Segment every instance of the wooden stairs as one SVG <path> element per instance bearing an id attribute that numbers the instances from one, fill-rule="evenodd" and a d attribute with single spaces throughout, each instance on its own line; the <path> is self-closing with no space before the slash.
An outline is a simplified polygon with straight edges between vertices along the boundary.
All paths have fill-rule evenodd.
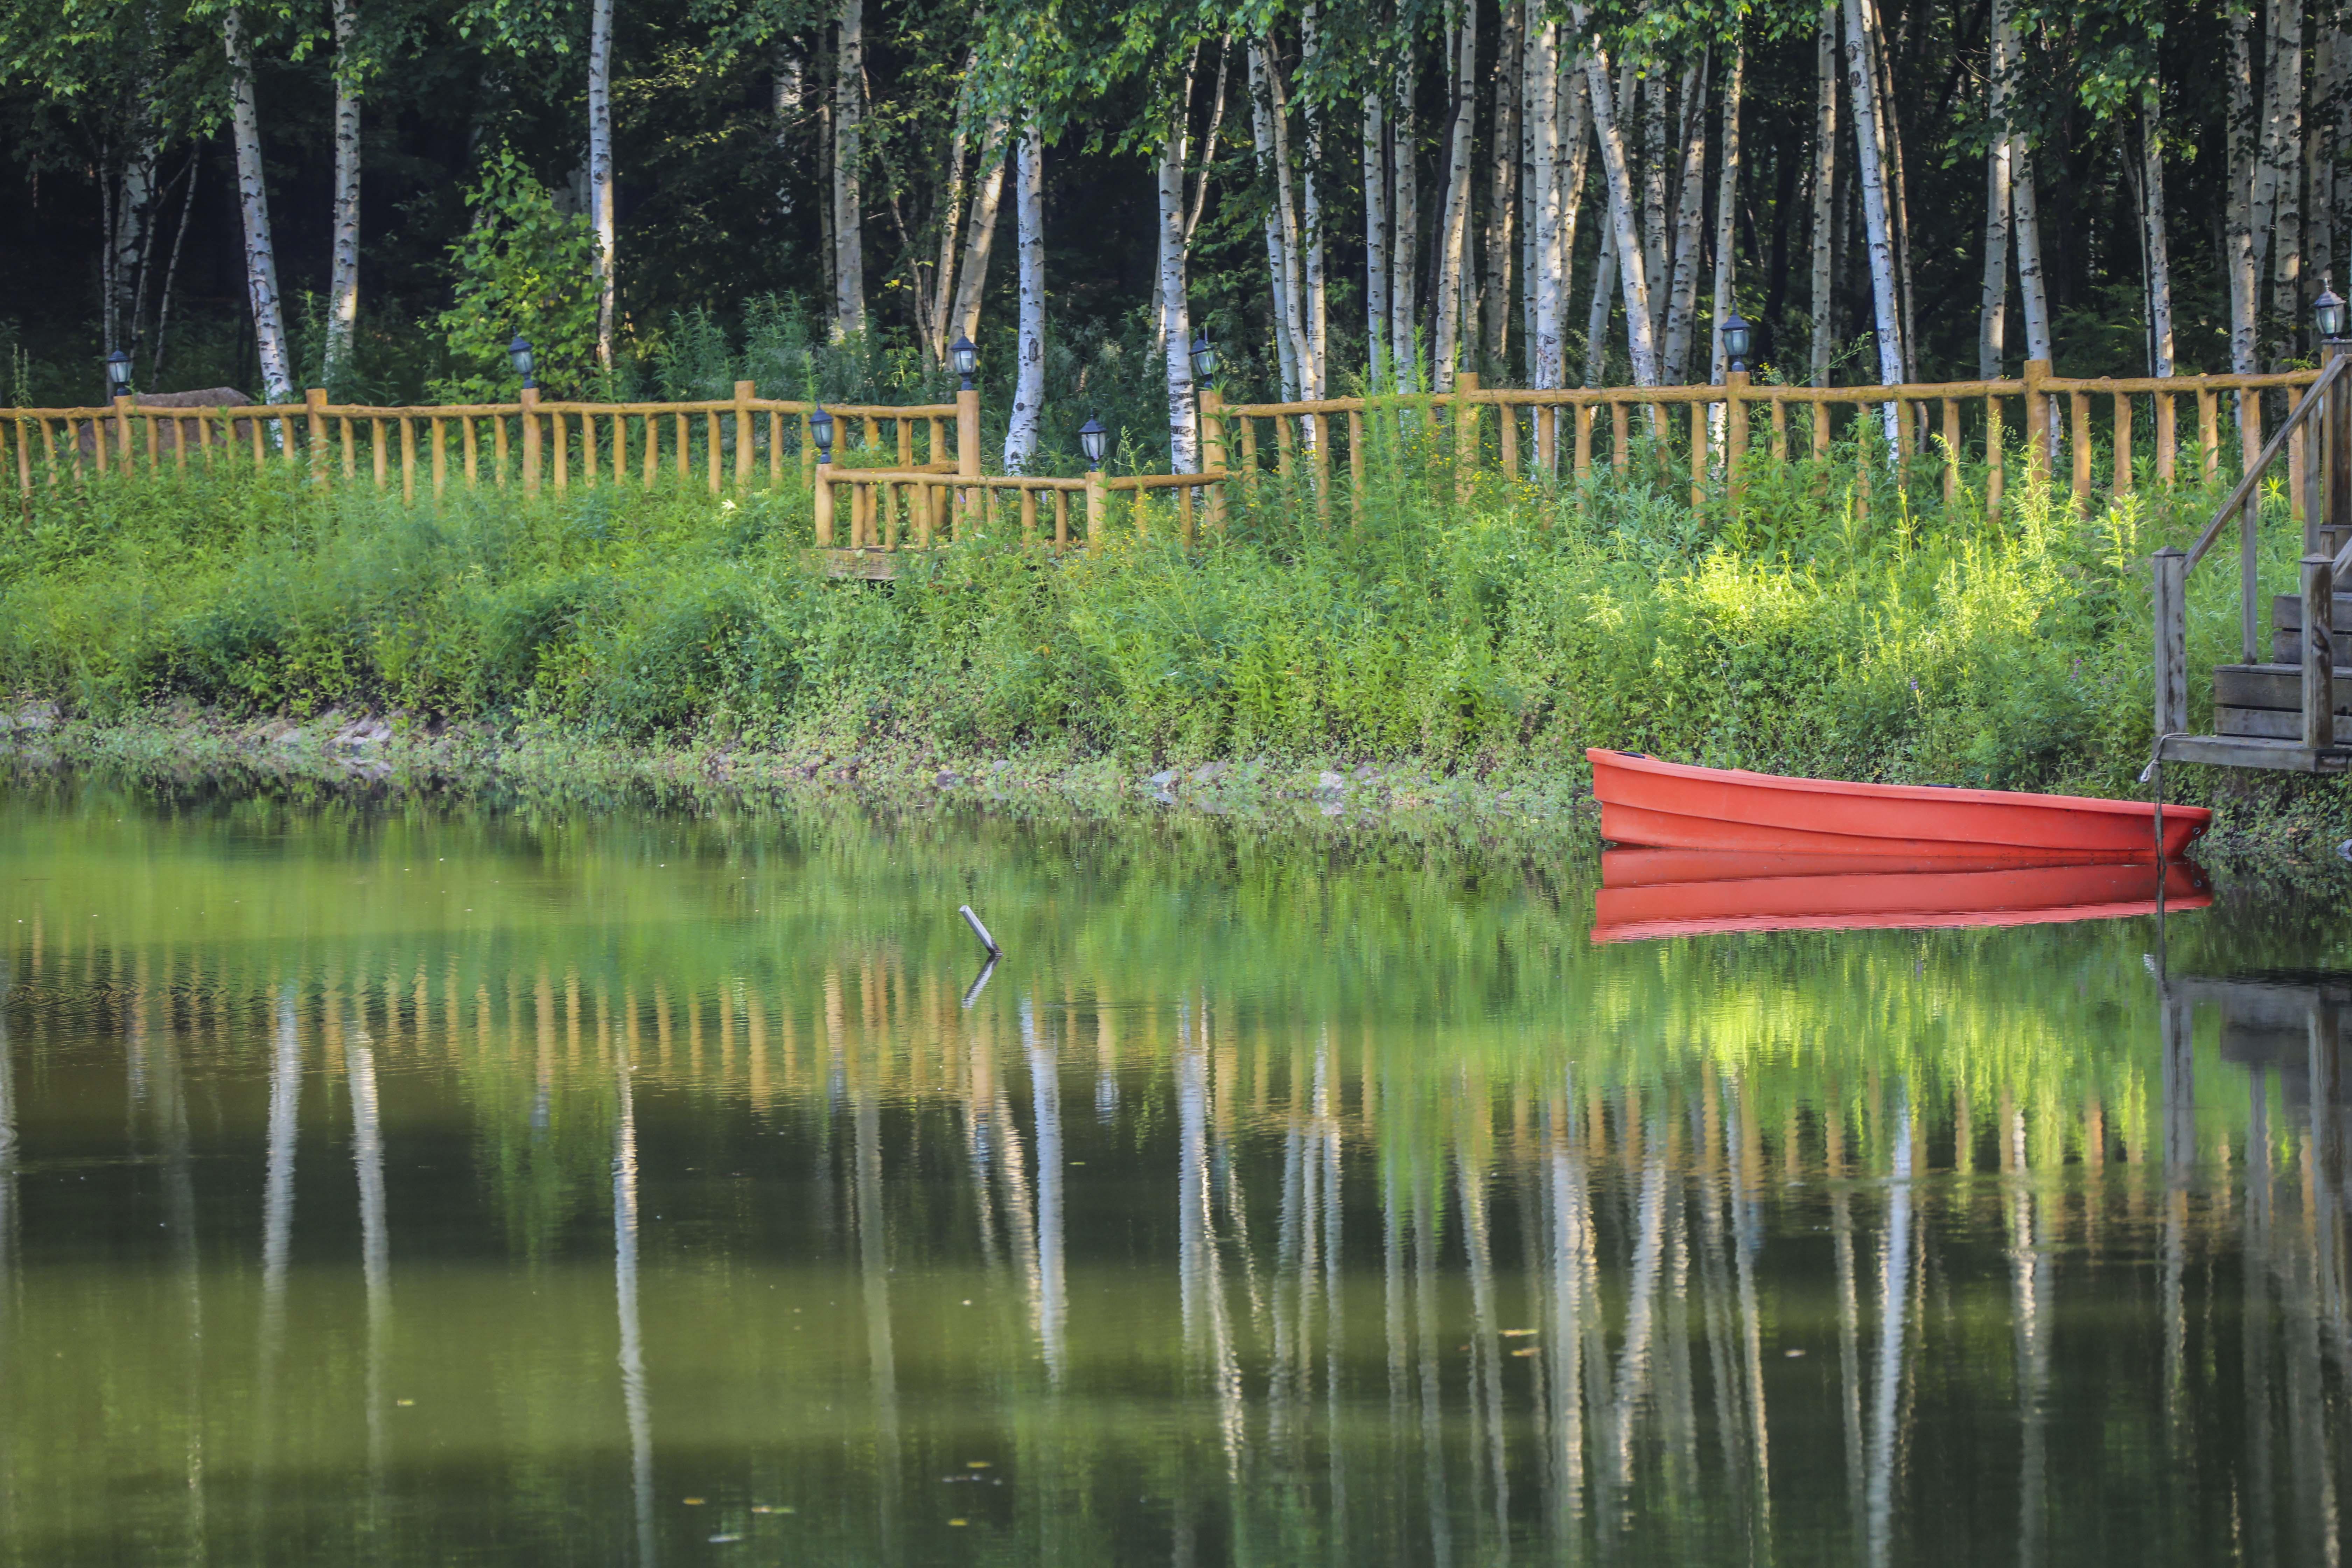
<path id="1" fill-rule="evenodd" d="M 2155 742 L 2150 767 L 2166 761 L 2307 773 L 2341 773 L 2352 768 L 2352 594 L 2336 592 L 2338 581 L 2352 574 L 2352 341 L 2333 340 L 2323 344 L 2324 371 L 2263 448 L 2189 551 L 2163 549 L 2155 555 Z M 2238 525 L 2242 661 L 2215 668 L 2213 733 L 2195 733 L 2188 723 L 2186 580 L 2233 520 Z M 2284 456 L 2284 486 L 2304 518 L 2299 592 L 2270 599 L 2268 648 L 2262 647 L 2257 531 L 2265 475 Z"/>

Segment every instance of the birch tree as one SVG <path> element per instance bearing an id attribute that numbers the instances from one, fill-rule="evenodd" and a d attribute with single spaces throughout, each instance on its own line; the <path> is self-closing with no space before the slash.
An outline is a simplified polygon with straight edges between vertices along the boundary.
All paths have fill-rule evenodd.
<path id="1" fill-rule="evenodd" d="M 1862 191 L 1871 276 L 1881 384 L 1895 384 L 1903 381 L 1903 360 L 1895 269 L 1894 247 L 1885 179 L 1885 148 L 1861 0 L 1843 0 L 1848 86 L 1856 129 L 1857 171 Z M 1885 432 L 1890 447 L 1896 441 L 1895 409 L 1891 402 L 1883 409 Z"/>
<path id="2" fill-rule="evenodd" d="M 2002 374 L 2005 345 L 2011 215 L 2011 106 L 2015 89 L 2015 66 L 2011 55 L 2011 31 L 2004 16 L 1997 16 L 1991 31 L 1988 74 L 1987 202 L 1983 235 L 1983 273 L 1979 313 L 1978 369 L 1980 379 L 1998 379 Z"/>
<path id="3" fill-rule="evenodd" d="M 362 63 L 357 51 L 357 0 L 333 0 L 332 19 L 335 56 L 333 66 L 334 181 L 331 275 L 323 357 L 323 382 L 339 395 L 346 389 L 351 370 L 359 298 L 359 233 L 361 212 L 361 117 Z"/>
<path id="4" fill-rule="evenodd" d="M 290 403 L 294 395 L 283 323 L 260 142 L 251 51 L 241 10 L 233 5 L 221 12 L 222 37 L 227 61 L 247 284 L 266 399 L 272 404 Z"/>
<path id="5" fill-rule="evenodd" d="M 946 329 L 954 336 L 975 341 L 979 331 L 981 305 L 999 218 L 1011 139 L 1010 121 L 1003 114 L 991 114 L 981 139 L 978 181 L 957 279 L 954 305 Z"/>
<path id="6" fill-rule="evenodd" d="M 1301 258 L 1304 383 L 1310 397 L 1320 399 L 1328 396 L 1328 335 L 1324 229 L 1319 173 L 1322 160 L 1322 111 L 1316 95 L 1309 90 L 1300 98 L 1307 145 L 1301 173 Z M 1318 71 L 1320 45 L 1318 11 L 1314 0 L 1307 0 L 1301 14 L 1301 72 L 1310 81 Z M 1289 162 L 1286 134 L 1277 138 L 1286 166 Z M 1281 108 L 1280 82 L 1276 79 L 1277 108 Z M 1286 113 L 1277 120 L 1277 131 L 1286 121 Z"/>
<path id="7" fill-rule="evenodd" d="M 1409 47 L 1402 50 L 1396 75 L 1391 126 L 1392 196 L 1390 205 L 1391 236 L 1389 282 L 1391 315 L 1389 339 L 1399 384 L 1416 384 L 1420 377 L 1419 347 L 1416 340 L 1419 213 L 1413 97 L 1415 76 L 1412 52 Z"/>
<path id="8" fill-rule="evenodd" d="M 1827 386 L 1834 349 L 1835 327 L 1833 312 L 1837 122 L 1838 88 L 1838 11 L 1834 5 L 1822 5 L 1817 30 L 1817 82 L 1811 225 L 1811 367 L 1812 385 Z"/>
<path id="9" fill-rule="evenodd" d="M 2168 378 L 2174 374 L 2174 336 L 2170 272 L 2165 214 L 2163 158 L 2158 86 L 2152 79 L 2141 96 L 2141 125 L 2142 183 L 2151 340 L 2151 374 Z"/>
<path id="10" fill-rule="evenodd" d="M 1617 117 L 1606 54 L 1593 36 L 1588 5 L 1573 0 L 1570 8 L 1576 31 L 1585 40 L 1584 64 L 1592 122 L 1610 190 L 1612 227 L 1617 269 L 1621 277 L 1634 384 L 1642 386 L 1659 385 L 1659 365 L 1653 327 L 1652 304 L 1641 240 L 1633 223 L 1635 194 Z M 1588 358 L 1597 351 L 1588 346 Z"/>
<path id="11" fill-rule="evenodd" d="M 1521 78 L 1525 63 L 1521 37 L 1526 19 L 1526 0 L 1505 0 L 1493 77 L 1495 110 L 1489 155 L 1490 178 L 1485 242 L 1486 258 L 1483 293 L 1483 361 L 1496 373 L 1507 365 L 1509 319 L 1517 302 L 1513 288 L 1518 238 L 1516 221 L 1521 165 L 1518 121 L 1524 100 Z"/>
<path id="12" fill-rule="evenodd" d="M 589 124 L 588 153 L 590 217 L 597 251 L 597 359 L 601 371 L 612 371 L 617 284 L 617 261 L 610 76 L 614 0 L 593 0 L 591 9 L 587 100 Z"/>
<path id="13" fill-rule="evenodd" d="M 1706 90 L 1708 56 L 1704 52 L 1684 70 L 1680 95 L 1684 111 L 1682 171 L 1675 190 L 1672 272 L 1665 311 L 1663 374 L 1669 384 L 1681 384 L 1687 381 L 1693 342 L 1704 200 L 1706 139 L 1702 114 Z"/>
<path id="14" fill-rule="evenodd" d="M 2269 31 L 2261 156 L 2255 195 L 2255 247 L 2258 268 L 2266 253 L 2271 262 L 2272 309 L 2292 343 L 2301 325 L 2301 232 L 2299 195 L 2302 133 L 2304 15 L 2302 0 L 2268 0 Z"/>
<path id="15" fill-rule="evenodd" d="M 1736 282 L 1736 226 L 1741 164 L 1740 114 L 1744 84 L 1745 44 L 1735 40 L 1722 97 L 1719 173 L 1715 232 L 1716 264 L 1714 279 L 1710 369 L 1710 383 L 1722 384 L 1727 370 L 1727 361 L 1719 329 L 1733 309 Z"/>
<path id="16" fill-rule="evenodd" d="M 834 262 L 835 274 L 834 338 L 837 341 L 863 333 L 866 324 L 862 231 L 862 189 L 864 95 L 863 0 L 842 0 L 835 59 L 833 164 Z"/>
<path id="17" fill-rule="evenodd" d="M 1188 244 L 1185 178 L 1189 152 L 1191 100 L 1192 96 L 1195 52 L 1185 66 L 1161 141 L 1157 172 L 1159 315 L 1173 473 L 1198 472 L 1198 435 L 1189 346 L 1191 334 L 1186 285 Z"/>
<path id="18" fill-rule="evenodd" d="M 1528 277 L 1533 294 L 1533 325 L 1528 351 L 1529 384 L 1540 389 L 1564 385 L 1563 294 L 1567 286 L 1561 245 L 1563 193 L 1559 166 L 1559 24 L 1530 17 L 1526 38 L 1524 78 L 1528 87 L 1528 122 L 1529 129 L 1532 259 Z"/>
<path id="19" fill-rule="evenodd" d="M 1039 121 L 1034 116 L 1024 123 L 1015 155 L 1016 179 L 1015 210 L 1019 303 L 1015 384 L 1002 465 L 1008 474 L 1024 473 L 1034 459 L 1039 439 L 1044 397 L 1044 342 L 1045 328 L 1045 286 L 1043 198 L 1044 138 Z"/>
<path id="20" fill-rule="evenodd" d="M 2229 14 L 2230 59 L 2229 121 L 2226 130 L 2229 187 L 2226 212 L 2225 263 L 2231 310 L 2231 359 L 2233 374 L 2252 374 L 2256 366 L 2256 321 L 2259 255 L 2256 244 L 2253 200 L 2258 159 L 2252 70 L 2252 18 L 2248 3 L 2233 5 Z"/>
<path id="21" fill-rule="evenodd" d="M 1293 207 L 1271 45 L 1264 37 L 1249 43 L 1254 143 L 1259 177 L 1273 197 L 1262 218 L 1284 398 L 1296 401 L 1314 375 L 1305 327 L 1303 266 L 1298 252 L 1296 213 Z"/>
<path id="22" fill-rule="evenodd" d="M 1471 157 L 1475 112 L 1475 79 L 1477 5 L 1466 0 L 1458 13 L 1453 31 L 1454 110 L 1448 157 L 1436 304 L 1435 384 L 1440 390 L 1451 389 L 1455 373 L 1466 287 L 1467 232 L 1474 171 Z"/>
<path id="23" fill-rule="evenodd" d="M 1386 152 L 1387 122 L 1382 91 L 1376 87 L 1361 93 L 1362 132 L 1361 152 L 1366 261 L 1366 351 L 1369 366 L 1376 368 L 1390 358 L 1390 248 L 1389 178 Z"/>

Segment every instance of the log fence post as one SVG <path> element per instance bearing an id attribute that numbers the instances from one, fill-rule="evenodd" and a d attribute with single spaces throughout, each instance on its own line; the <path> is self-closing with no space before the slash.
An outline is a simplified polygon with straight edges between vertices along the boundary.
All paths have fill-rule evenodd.
<path id="1" fill-rule="evenodd" d="M 1224 470 L 1225 465 L 1222 391 L 1206 387 L 1198 394 L 1202 437 L 1202 469 L 1213 472 Z M 1204 488 L 1208 521 L 1212 528 L 1223 529 L 1225 520 L 1225 503 L 1223 482 Z M 1355 443 L 1351 440 L 1351 458 L 1353 462 Z"/>
<path id="2" fill-rule="evenodd" d="M 522 482 L 526 496 L 536 496 L 539 488 L 541 466 L 541 438 L 537 410 L 539 395 L 536 387 L 525 386 L 520 392 L 522 451 Z"/>
<path id="3" fill-rule="evenodd" d="M 2154 728 L 2157 738 L 2187 731 L 2188 723 L 2185 606 L 2183 597 L 2187 558 L 2185 552 L 2168 545 L 2154 554 Z"/>

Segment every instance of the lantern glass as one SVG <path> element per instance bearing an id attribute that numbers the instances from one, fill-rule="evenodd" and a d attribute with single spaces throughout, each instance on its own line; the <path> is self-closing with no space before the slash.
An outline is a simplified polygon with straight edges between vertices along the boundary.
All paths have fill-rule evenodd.
<path id="1" fill-rule="evenodd" d="M 952 369 L 968 384 L 977 372 L 978 355 L 976 348 L 967 336 L 960 335 L 950 350 Z"/>
<path id="2" fill-rule="evenodd" d="M 107 372 L 110 387 L 119 395 L 128 390 L 131 380 L 132 363 L 127 352 L 118 349 L 107 357 Z"/>
<path id="3" fill-rule="evenodd" d="M 2315 303 L 2315 322 L 2319 336 L 2325 340 L 2340 340 L 2346 337 L 2347 311 L 2346 301 L 2326 288 Z"/>
<path id="4" fill-rule="evenodd" d="M 829 462 L 834 436 L 834 417 L 820 405 L 809 415 L 809 429 L 819 452 L 820 461 Z"/>
<path id="5" fill-rule="evenodd" d="M 527 385 L 532 383 L 534 362 L 532 346 L 527 338 L 518 334 L 509 343 L 509 353 L 515 371 Z"/>
<path id="6" fill-rule="evenodd" d="M 1196 382 L 1206 382 L 1213 377 L 1216 368 L 1216 353 L 1203 332 L 1197 333 L 1190 345 L 1190 357 Z"/>
<path id="7" fill-rule="evenodd" d="M 1751 330 L 1749 324 L 1735 311 L 1725 318 L 1720 326 L 1722 342 L 1730 370 L 1745 372 L 1751 347 Z"/>
<path id="8" fill-rule="evenodd" d="M 1108 432 L 1091 416 L 1078 432 L 1082 447 L 1089 463 L 1098 468 L 1106 454 Z"/>

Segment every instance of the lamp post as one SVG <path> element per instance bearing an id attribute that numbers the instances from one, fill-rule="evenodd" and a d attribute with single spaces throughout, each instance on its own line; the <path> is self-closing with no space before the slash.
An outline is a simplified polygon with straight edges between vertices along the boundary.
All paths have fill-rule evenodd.
<path id="1" fill-rule="evenodd" d="M 132 359 L 127 352 L 118 349 L 109 355 L 105 363 L 110 395 L 117 398 L 131 395 L 133 368 Z"/>
<path id="2" fill-rule="evenodd" d="M 817 450 L 816 468 L 814 476 L 814 529 L 815 542 L 820 547 L 830 547 L 834 542 L 834 496 L 831 482 L 830 468 L 835 423 L 833 416 L 820 404 L 812 409 L 807 417 L 808 433 Z"/>
<path id="3" fill-rule="evenodd" d="M 1202 468 L 1205 471 L 1221 471 L 1225 466 L 1222 416 L 1223 408 L 1222 390 L 1210 385 L 1218 367 L 1217 354 L 1203 331 L 1197 331 L 1188 349 L 1197 394 L 1200 423 Z M 1222 486 L 1205 488 L 1203 494 L 1211 525 L 1222 526 L 1223 520 L 1223 497 Z"/>
<path id="4" fill-rule="evenodd" d="M 1090 417 L 1078 432 L 1080 443 L 1090 467 L 1090 470 L 1099 471 L 1107 450 L 1108 432 L 1095 418 Z"/>
<path id="5" fill-rule="evenodd" d="M 1749 323 L 1734 310 L 1724 318 L 1718 327 L 1726 356 L 1727 373 L 1746 373 L 1750 368 L 1748 363 L 1752 344 L 1752 330 Z"/>
<path id="6" fill-rule="evenodd" d="M 2335 293 L 2324 274 L 2322 293 L 2315 302 L 2314 310 L 2315 324 L 2319 337 L 2323 342 L 2340 342 L 2347 337 L 2347 307 L 2346 301 Z"/>
<path id="7" fill-rule="evenodd" d="M 978 366 L 978 352 L 967 336 L 960 335 L 949 351 L 953 370 L 961 379 L 961 391 L 971 392 L 975 391 L 974 381 Z"/>
<path id="8" fill-rule="evenodd" d="M 1204 385 L 1213 377 L 1217 363 L 1215 352 L 1202 331 L 1196 331 L 1189 349 L 1192 366 L 1196 385 Z"/>
<path id="9" fill-rule="evenodd" d="M 509 351 L 513 366 L 525 389 L 536 390 L 537 384 L 534 378 L 534 361 L 532 346 L 527 338 L 519 334 L 509 342 Z"/>

